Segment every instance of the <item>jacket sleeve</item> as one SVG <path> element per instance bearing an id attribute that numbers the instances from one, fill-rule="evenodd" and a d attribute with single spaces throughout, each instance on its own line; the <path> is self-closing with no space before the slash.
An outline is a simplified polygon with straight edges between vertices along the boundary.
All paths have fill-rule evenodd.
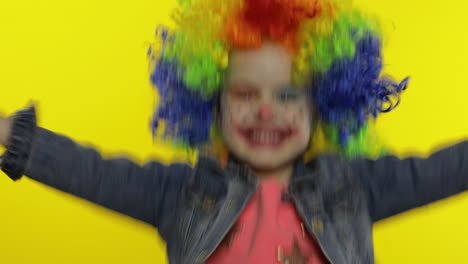
<path id="1" fill-rule="evenodd" d="M 375 160 L 358 159 L 351 162 L 351 167 L 352 173 L 360 179 L 366 198 L 370 214 L 373 221 L 377 221 L 404 211 L 436 201 L 467 190 L 468 186 L 468 142 L 462 142 L 434 153 L 429 158 L 419 158 L 415 157 L 402 159 L 392 156 L 388 156 Z"/>
<path id="2" fill-rule="evenodd" d="M 105 159 L 94 149 L 81 146 L 66 137 L 36 126 L 35 111 L 32 107 L 18 112 L 13 118 L 12 135 L 7 149 L 2 158 L 1 167 L 4 172 L 14 180 L 19 179 L 23 174 L 37 181 L 111 209 L 159 227 L 169 223 L 174 213 L 174 209 L 181 190 L 192 171 L 191 166 L 180 164 L 166 166 L 156 162 L 150 162 L 140 166 L 126 158 Z"/>

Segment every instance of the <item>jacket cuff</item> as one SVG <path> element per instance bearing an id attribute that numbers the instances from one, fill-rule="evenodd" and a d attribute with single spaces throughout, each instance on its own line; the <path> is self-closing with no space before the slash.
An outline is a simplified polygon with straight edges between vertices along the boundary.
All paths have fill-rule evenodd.
<path id="1" fill-rule="evenodd" d="M 32 106 L 15 113 L 12 118 L 13 121 L 11 131 L 11 135 L 6 150 L 0 162 L 0 166 L 3 172 L 8 175 L 11 179 L 16 181 L 22 177 L 27 167 L 27 164 L 31 153 L 32 147 L 37 125 L 35 107 Z"/>

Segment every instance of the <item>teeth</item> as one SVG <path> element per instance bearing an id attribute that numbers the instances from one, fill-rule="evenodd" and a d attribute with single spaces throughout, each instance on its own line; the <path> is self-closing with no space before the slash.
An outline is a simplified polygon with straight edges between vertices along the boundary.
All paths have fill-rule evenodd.
<path id="1" fill-rule="evenodd" d="M 271 132 L 267 131 L 255 130 L 251 135 L 251 139 L 255 142 L 262 144 L 278 144 L 280 140 L 280 134 L 277 132 Z"/>
<path id="2" fill-rule="evenodd" d="M 253 137 L 254 141 L 260 141 L 260 133 L 257 131 L 256 130 L 253 134 Z"/>

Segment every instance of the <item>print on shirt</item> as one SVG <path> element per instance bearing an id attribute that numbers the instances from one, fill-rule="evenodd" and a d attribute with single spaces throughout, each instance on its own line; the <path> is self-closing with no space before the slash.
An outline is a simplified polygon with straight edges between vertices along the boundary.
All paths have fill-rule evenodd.
<path id="1" fill-rule="evenodd" d="M 222 243 L 225 247 L 229 249 L 231 246 L 234 239 L 238 232 L 241 232 L 241 228 L 239 224 L 235 224 L 227 234 L 223 242 Z"/>
<path id="2" fill-rule="evenodd" d="M 256 264 L 260 263 L 287 264 L 323 264 L 328 263 L 318 244 L 306 231 L 298 214 L 292 199 L 288 199 L 287 189 L 285 185 L 275 180 L 263 180 L 260 183 L 256 193 L 248 203 L 237 220 L 220 245 L 208 259 L 206 264 L 217 264 L 221 263 L 226 264 Z"/>
<path id="3" fill-rule="evenodd" d="M 295 238 L 292 250 L 289 254 L 285 256 L 283 250 L 281 246 L 278 247 L 278 259 L 280 263 L 285 264 L 307 264 L 310 256 L 304 256 L 304 255 L 299 245 L 297 238 Z"/>

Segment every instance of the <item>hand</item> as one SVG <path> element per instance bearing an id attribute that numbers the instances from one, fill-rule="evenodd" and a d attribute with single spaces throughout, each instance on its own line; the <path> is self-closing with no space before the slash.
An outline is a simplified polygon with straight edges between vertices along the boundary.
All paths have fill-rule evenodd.
<path id="1" fill-rule="evenodd" d="M 7 146 L 10 136 L 11 133 L 12 119 L 4 116 L 0 115 L 0 145 Z"/>

